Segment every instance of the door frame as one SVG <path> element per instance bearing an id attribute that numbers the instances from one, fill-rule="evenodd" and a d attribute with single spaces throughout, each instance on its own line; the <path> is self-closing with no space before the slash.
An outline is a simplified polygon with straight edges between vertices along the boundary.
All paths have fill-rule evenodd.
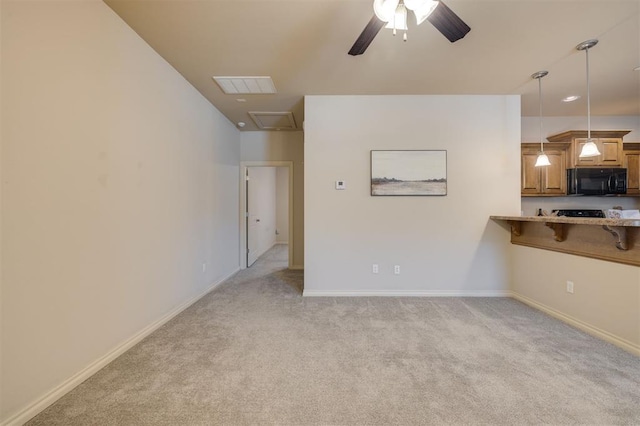
<path id="1" fill-rule="evenodd" d="M 240 189 L 239 224 L 240 246 L 239 258 L 240 269 L 247 269 L 247 251 L 246 203 L 246 178 L 247 168 L 252 167 L 286 167 L 288 170 L 288 176 L 289 180 L 288 185 L 288 211 L 288 268 L 291 269 L 293 265 L 293 252 L 294 248 L 293 237 L 293 161 L 240 161 Z"/>

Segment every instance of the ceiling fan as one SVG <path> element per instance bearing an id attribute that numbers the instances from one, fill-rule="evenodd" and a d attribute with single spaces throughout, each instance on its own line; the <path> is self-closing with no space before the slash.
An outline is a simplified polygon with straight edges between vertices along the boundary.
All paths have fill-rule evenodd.
<path id="1" fill-rule="evenodd" d="M 347 54 L 354 56 L 363 54 L 382 27 L 392 28 L 395 36 L 397 30 L 405 30 L 404 39 L 406 42 L 406 27 L 407 9 L 414 13 L 418 25 L 427 20 L 433 25 L 452 43 L 464 37 L 470 30 L 469 26 L 441 1 L 427 0 L 374 0 L 374 15 L 364 29 Z"/>

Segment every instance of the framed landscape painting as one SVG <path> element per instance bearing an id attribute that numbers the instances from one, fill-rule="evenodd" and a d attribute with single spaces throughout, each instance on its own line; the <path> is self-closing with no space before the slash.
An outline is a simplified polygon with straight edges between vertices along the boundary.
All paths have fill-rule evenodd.
<path id="1" fill-rule="evenodd" d="M 447 195 L 447 150 L 371 150 L 371 196 L 442 196 Z"/>

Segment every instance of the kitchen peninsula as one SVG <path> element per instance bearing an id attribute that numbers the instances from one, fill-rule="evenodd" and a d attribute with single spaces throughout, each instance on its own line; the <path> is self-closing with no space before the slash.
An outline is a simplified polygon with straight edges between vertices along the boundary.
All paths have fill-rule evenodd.
<path id="1" fill-rule="evenodd" d="M 490 216 L 492 220 L 505 225 L 511 233 L 511 243 L 515 244 L 571 254 L 631 265 L 640 266 L 640 219 L 621 219 L 587 218 L 547 216 Z"/>

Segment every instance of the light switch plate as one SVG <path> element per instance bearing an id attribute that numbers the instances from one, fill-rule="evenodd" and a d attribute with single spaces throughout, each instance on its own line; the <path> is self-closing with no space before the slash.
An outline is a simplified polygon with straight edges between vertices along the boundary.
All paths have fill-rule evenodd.
<path id="1" fill-rule="evenodd" d="M 342 190 L 346 189 L 346 182 L 341 180 L 339 180 L 335 182 L 335 186 L 336 190 Z"/>

